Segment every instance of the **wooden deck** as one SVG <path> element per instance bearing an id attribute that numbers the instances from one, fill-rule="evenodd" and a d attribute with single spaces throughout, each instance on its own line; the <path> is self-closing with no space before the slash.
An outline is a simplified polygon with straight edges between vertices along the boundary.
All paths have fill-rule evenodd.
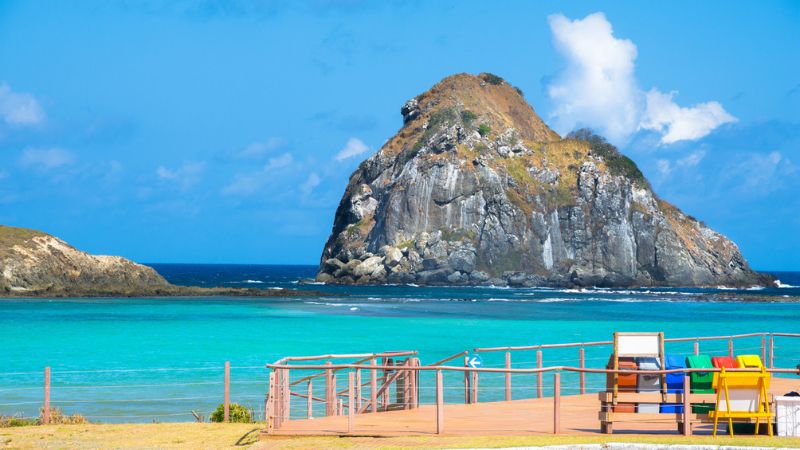
<path id="1" fill-rule="evenodd" d="M 482 403 L 470 405 L 450 404 L 444 406 L 444 435 L 544 435 L 553 433 L 553 398 Z M 424 405 L 417 409 L 355 415 L 353 430 L 348 434 L 348 417 L 344 415 L 302 420 L 287 420 L 273 435 L 358 435 L 379 436 L 436 435 L 436 405 Z M 588 435 L 600 433 L 598 416 L 600 405 L 597 393 L 561 397 L 560 433 L 566 435 Z M 643 418 L 637 421 L 632 415 L 632 421 L 615 423 L 614 434 L 677 434 L 676 422 L 665 415 L 664 419 Z M 772 378 L 770 394 L 781 395 L 791 391 L 800 391 L 800 378 Z M 698 434 L 710 434 L 710 424 L 693 423 L 693 433 Z"/>

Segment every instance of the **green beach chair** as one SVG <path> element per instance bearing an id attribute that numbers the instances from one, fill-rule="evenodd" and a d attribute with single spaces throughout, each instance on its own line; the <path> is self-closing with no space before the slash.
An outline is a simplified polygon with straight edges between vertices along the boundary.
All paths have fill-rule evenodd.
<path id="1" fill-rule="evenodd" d="M 690 373 L 690 391 L 694 394 L 712 394 L 716 391 L 712 388 L 714 372 L 694 372 Z M 710 355 L 693 355 L 686 357 L 687 367 L 692 368 L 714 368 Z M 692 405 L 692 413 L 705 414 L 714 409 L 714 404 L 703 403 L 699 404 L 696 403 Z"/>

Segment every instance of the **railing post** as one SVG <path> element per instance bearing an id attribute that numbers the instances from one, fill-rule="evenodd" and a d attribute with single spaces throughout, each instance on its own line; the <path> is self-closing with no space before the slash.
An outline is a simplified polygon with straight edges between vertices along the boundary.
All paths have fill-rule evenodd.
<path id="1" fill-rule="evenodd" d="M 283 383 L 283 396 L 284 406 L 282 411 L 283 413 L 283 420 L 290 420 L 291 400 L 290 373 L 289 369 L 283 369 L 283 375 L 282 379 Z"/>
<path id="2" fill-rule="evenodd" d="M 312 420 L 313 416 L 313 380 L 309 380 L 307 386 L 307 418 Z"/>
<path id="3" fill-rule="evenodd" d="M 472 402 L 476 404 L 478 403 L 478 393 L 479 373 L 473 369 L 472 374 Z"/>
<path id="4" fill-rule="evenodd" d="M 441 370 L 436 370 L 436 416 L 437 434 L 443 434 L 444 430 L 444 402 L 443 395 L 444 397 L 443 386 L 443 378 Z"/>
<path id="5" fill-rule="evenodd" d="M 325 378 L 326 382 L 325 387 L 325 399 L 326 403 L 325 414 L 327 416 L 331 416 L 335 415 L 336 406 L 335 401 L 335 386 L 331 384 L 334 382 L 332 369 L 328 368 L 325 371 Z M 329 361 L 327 361 L 325 366 L 330 366 L 333 364 Z"/>
<path id="6" fill-rule="evenodd" d="M 464 400 L 465 404 L 471 404 L 470 393 L 470 371 L 464 371 Z M 468 366 L 468 356 L 464 356 L 464 367 L 467 368 Z"/>
<path id="7" fill-rule="evenodd" d="M 511 373 L 506 371 L 505 376 L 505 401 L 512 401 L 511 378 Z M 510 370 L 511 366 L 511 353 L 506 351 L 505 356 L 505 368 Z"/>
<path id="8" fill-rule="evenodd" d="M 699 341 L 695 341 L 694 344 L 694 354 L 695 356 L 699 355 Z"/>
<path id="9" fill-rule="evenodd" d="M 283 404 L 282 381 L 282 369 L 274 369 L 274 401 L 273 407 L 274 405 L 273 413 L 275 425 L 274 427 L 276 430 L 280 428 L 282 421 L 283 414 L 282 413 Z"/>
<path id="10" fill-rule="evenodd" d="M 227 423 L 230 421 L 230 362 L 226 360 L 224 367 L 224 422 Z"/>
<path id="11" fill-rule="evenodd" d="M 360 411 L 362 407 L 362 387 L 361 372 L 361 368 L 356 369 L 355 376 L 355 384 L 356 406 L 356 411 Z"/>
<path id="12" fill-rule="evenodd" d="M 42 411 L 42 420 L 43 424 L 49 424 L 51 416 L 50 405 L 50 380 L 51 370 L 48 365 L 44 370 L 44 401 Z"/>
<path id="13" fill-rule="evenodd" d="M 410 392 L 411 396 L 411 408 L 414 409 L 418 408 L 419 404 L 419 391 L 418 387 L 419 373 L 418 368 L 420 364 L 418 358 L 412 358 L 411 384 L 411 388 Z"/>
<path id="14" fill-rule="evenodd" d="M 348 433 L 352 433 L 354 427 L 355 407 L 356 409 L 355 400 L 355 392 L 354 381 L 355 375 L 351 370 L 348 374 Z"/>
<path id="15" fill-rule="evenodd" d="M 560 372 L 555 372 L 553 379 L 554 390 L 553 399 L 553 434 L 559 434 L 560 432 Z"/>
<path id="16" fill-rule="evenodd" d="M 582 395 L 586 393 L 586 373 L 581 371 L 579 374 L 580 382 L 580 394 Z M 579 365 L 581 369 L 585 369 L 585 351 L 582 346 L 579 350 Z"/>
<path id="17" fill-rule="evenodd" d="M 691 406 L 689 398 L 690 394 L 690 377 L 687 373 L 684 377 L 683 402 L 683 433 L 686 437 L 692 435 L 691 422 L 690 423 L 691 410 Z"/>
<path id="18" fill-rule="evenodd" d="M 274 432 L 276 426 L 275 417 L 275 401 L 276 379 L 275 369 L 269 373 L 269 389 L 267 398 L 267 402 L 265 414 L 265 419 L 267 423 L 267 433 L 270 434 Z"/>
<path id="19" fill-rule="evenodd" d="M 378 411 L 377 404 L 377 370 L 373 368 L 370 371 L 370 401 L 373 414 Z M 371 365 L 376 367 L 377 361 L 373 358 L 371 361 Z"/>
<path id="20" fill-rule="evenodd" d="M 543 398 L 543 373 L 538 371 L 537 376 L 537 398 Z M 541 369 L 543 361 L 542 360 L 542 350 L 537 350 L 536 356 L 536 360 L 537 368 Z"/>
<path id="21" fill-rule="evenodd" d="M 766 362 L 766 355 L 767 357 L 766 349 L 766 336 L 762 335 L 761 340 L 761 358 L 762 362 Z"/>
<path id="22" fill-rule="evenodd" d="M 734 356 L 734 346 L 733 339 L 729 339 L 728 342 L 728 349 L 729 357 L 733 358 Z"/>
<path id="23" fill-rule="evenodd" d="M 769 342 L 769 368 L 774 368 L 774 337 L 770 335 Z"/>

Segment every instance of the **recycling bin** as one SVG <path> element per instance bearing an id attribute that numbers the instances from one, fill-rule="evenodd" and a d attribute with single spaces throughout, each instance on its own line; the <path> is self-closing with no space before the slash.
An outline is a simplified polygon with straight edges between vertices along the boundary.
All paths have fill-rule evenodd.
<path id="1" fill-rule="evenodd" d="M 715 391 L 712 386 L 714 376 L 714 372 L 690 372 L 690 392 L 694 394 L 713 394 Z M 710 355 L 691 355 L 686 358 L 687 366 L 690 368 L 700 369 L 701 368 L 714 368 Z M 715 405 L 708 403 L 692 403 L 692 413 L 705 414 L 714 409 Z"/>
<path id="2" fill-rule="evenodd" d="M 636 392 L 637 388 L 637 374 L 632 373 L 630 374 L 619 374 L 617 381 L 618 392 Z M 619 370 L 638 370 L 638 366 L 634 358 L 628 357 L 621 357 L 619 360 Z M 636 403 L 617 403 L 612 410 L 615 412 L 636 412 Z M 607 391 L 613 391 L 614 383 L 614 374 L 607 374 Z M 613 369 L 613 354 L 609 359 L 606 369 Z"/>
<path id="3" fill-rule="evenodd" d="M 760 356 L 756 355 L 737 355 L 736 360 L 737 366 L 741 368 L 755 368 L 759 369 L 763 367 L 763 365 Z"/>
<path id="4" fill-rule="evenodd" d="M 733 357 L 727 356 L 717 356 L 712 358 L 712 363 L 715 368 L 736 368 L 738 367 Z"/>
<path id="5" fill-rule="evenodd" d="M 662 374 L 639 374 L 637 380 L 637 392 L 642 393 L 657 393 L 661 392 L 662 382 Z M 650 357 L 640 357 L 636 359 L 639 370 L 661 370 L 661 363 L 658 358 Z M 637 407 L 637 412 L 642 413 L 658 413 L 660 408 L 660 403 L 639 403 Z"/>
<path id="6" fill-rule="evenodd" d="M 683 393 L 684 389 L 684 380 L 685 372 L 666 373 L 667 393 Z M 686 358 L 680 355 L 670 354 L 665 356 L 665 370 L 682 369 L 686 368 Z M 683 413 L 683 404 L 662 403 L 660 407 L 660 413 Z"/>

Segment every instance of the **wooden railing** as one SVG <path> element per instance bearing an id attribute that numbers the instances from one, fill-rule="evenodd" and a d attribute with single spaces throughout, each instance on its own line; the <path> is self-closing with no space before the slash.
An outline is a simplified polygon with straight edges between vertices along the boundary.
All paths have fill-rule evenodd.
<path id="1" fill-rule="evenodd" d="M 284 422 L 290 418 L 290 397 L 307 398 L 306 417 L 311 419 L 313 403 L 325 403 L 325 416 L 348 415 L 348 430 L 352 431 L 354 415 L 389 410 L 394 408 L 413 409 L 419 407 L 420 373 L 435 372 L 433 389 L 437 413 L 437 430 L 443 433 L 445 373 L 463 373 L 464 403 L 478 403 L 480 374 L 504 374 L 503 400 L 512 400 L 512 375 L 532 375 L 536 377 L 535 398 L 544 397 L 544 374 L 553 373 L 552 390 L 554 414 L 554 432 L 558 432 L 558 422 L 562 382 L 561 373 L 575 373 L 579 378 L 579 394 L 587 392 L 586 374 L 657 374 L 678 373 L 715 372 L 719 369 L 684 369 L 645 371 L 615 370 L 585 367 L 585 352 L 587 348 L 613 345 L 612 341 L 548 344 L 527 346 L 474 348 L 475 353 L 505 352 L 504 367 L 469 368 L 466 363 L 468 351 L 462 351 L 427 365 L 421 365 L 415 351 L 390 352 L 367 354 L 330 355 L 285 358 L 267 366 L 270 371 L 270 388 L 265 413 L 268 418 L 268 433 L 278 430 Z M 750 333 L 736 335 L 672 338 L 664 340 L 671 343 L 694 342 L 693 352 L 700 354 L 700 342 L 728 340 L 728 355 L 734 355 L 734 340 L 761 337 L 760 347 L 762 359 L 770 372 L 777 374 L 798 374 L 798 368 L 775 368 L 775 337 L 798 338 L 800 333 Z M 578 348 L 578 365 L 553 365 L 544 367 L 542 350 Z M 512 366 L 512 351 L 536 351 L 536 368 L 516 368 Z M 325 397 L 313 395 L 313 380 L 325 376 Z M 336 373 L 348 371 L 348 387 L 337 392 Z M 321 371 L 290 382 L 289 371 Z M 298 362 L 355 359 L 349 363 L 292 364 Z M 292 392 L 291 387 L 306 383 L 306 393 Z M 443 365 L 464 356 L 464 366 Z M 391 387 L 395 387 L 395 402 L 390 401 Z M 731 369 L 730 371 L 752 372 L 754 369 Z M 361 376 L 366 373 L 370 379 L 364 383 Z M 363 388 L 368 386 L 369 395 L 365 398 Z M 688 393 L 681 401 L 690 401 Z"/>

